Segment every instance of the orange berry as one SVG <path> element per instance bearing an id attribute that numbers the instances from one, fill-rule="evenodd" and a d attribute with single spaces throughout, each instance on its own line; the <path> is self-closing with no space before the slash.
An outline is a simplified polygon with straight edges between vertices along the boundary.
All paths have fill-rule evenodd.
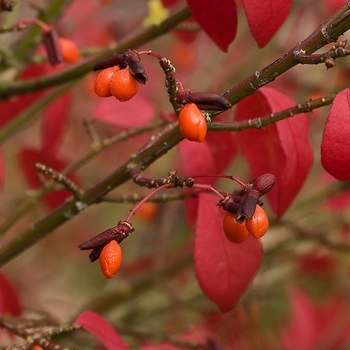
<path id="1" fill-rule="evenodd" d="M 34 345 L 32 348 L 32 350 L 43 350 L 43 348 L 42 347 L 38 345 Z"/>
<path id="2" fill-rule="evenodd" d="M 194 103 L 188 103 L 180 110 L 178 121 L 181 134 L 187 139 L 191 141 L 202 142 L 205 138 L 207 130 L 207 125 L 206 120 L 203 114 L 199 109 Z"/>
<path id="3" fill-rule="evenodd" d="M 61 37 L 57 40 L 59 40 L 59 44 L 62 52 L 63 60 L 70 63 L 76 63 L 79 59 L 80 55 L 77 47 L 75 43 L 71 40 L 66 38 Z"/>
<path id="4" fill-rule="evenodd" d="M 131 98 L 135 96 L 138 90 L 138 82 L 134 78 L 128 69 L 121 69 L 113 74 L 110 81 L 109 86 L 112 95 L 122 102 L 130 100 Z"/>
<path id="5" fill-rule="evenodd" d="M 122 259 L 122 251 L 120 245 L 114 240 L 113 240 L 107 244 L 102 248 L 99 259 L 100 266 L 103 273 L 105 277 L 109 279 L 113 277 L 116 272 L 117 272 L 121 265 Z"/>
<path id="6" fill-rule="evenodd" d="M 269 221 L 266 213 L 262 207 L 258 205 L 257 205 L 253 216 L 252 219 L 245 219 L 246 226 L 250 234 L 256 238 L 260 238 L 265 235 L 269 227 Z"/>
<path id="7" fill-rule="evenodd" d="M 107 97 L 112 96 L 109 86 L 109 84 L 114 73 L 120 70 L 119 66 L 116 66 L 108 68 L 101 70 L 98 75 L 96 77 L 94 84 L 94 90 L 96 94 L 100 97 Z"/>
<path id="8" fill-rule="evenodd" d="M 154 219 L 158 212 L 158 207 L 157 203 L 151 202 L 145 202 L 137 211 L 137 217 L 142 220 L 145 221 L 150 221 Z"/>
<path id="9" fill-rule="evenodd" d="M 236 218 L 236 214 L 230 213 L 231 212 L 226 212 L 223 222 L 223 230 L 226 236 L 231 242 L 236 243 L 242 243 L 247 237 L 249 233 L 244 221 L 242 224 L 238 223 Z"/>

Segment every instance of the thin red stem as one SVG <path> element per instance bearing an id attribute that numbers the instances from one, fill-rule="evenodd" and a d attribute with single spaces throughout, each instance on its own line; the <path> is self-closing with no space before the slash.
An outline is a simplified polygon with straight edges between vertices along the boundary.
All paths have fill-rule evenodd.
<path id="1" fill-rule="evenodd" d="M 217 195 L 222 199 L 226 198 L 220 193 L 220 192 L 210 185 L 208 184 L 194 184 L 192 188 L 198 188 L 212 191 L 213 192 Z"/>
<path id="2" fill-rule="evenodd" d="M 51 26 L 45 23 L 39 19 L 35 18 L 26 18 L 19 21 L 18 20 L 18 25 L 26 24 L 24 25 L 31 24 L 35 24 L 40 26 L 43 32 L 43 33 L 47 33 L 51 31 Z"/>
<path id="3" fill-rule="evenodd" d="M 135 214 L 140 207 L 154 195 L 160 191 L 166 188 L 170 188 L 174 187 L 174 184 L 170 183 L 168 183 L 157 188 L 152 191 L 147 195 L 131 209 L 129 214 L 125 221 L 127 221 L 129 222 L 132 216 L 135 215 Z"/>
<path id="4" fill-rule="evenodd" d="M 237 178 L 233 175 L 217 174 L 200 174 L 198 175 L 190 176 L 190 177 L 195 179 L 196 178 L 210 177 L 219 178 L 229 179 L 234 181 L 241 185 L 243 187 L 247 186 L 245 185 L 247 184 Z"/>

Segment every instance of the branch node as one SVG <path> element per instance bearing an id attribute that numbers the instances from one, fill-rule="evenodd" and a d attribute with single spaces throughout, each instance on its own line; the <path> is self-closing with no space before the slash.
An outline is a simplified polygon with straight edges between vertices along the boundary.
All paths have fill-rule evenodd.
<path id="1" fill-rule="evenodd" d="M 73 181 L 69 179 L 63 174 L 59 172 L 58 172 L 52 168 L 40 163 L 36 163 L 35 165 L 35 169 L 39 172 L 45 175 L 50 177 L 54 181 L 62 185 L 69 191 L 70 191 L 77 200 L 80 200 L 84 192 L 80 189 L 78 187 Z"/>

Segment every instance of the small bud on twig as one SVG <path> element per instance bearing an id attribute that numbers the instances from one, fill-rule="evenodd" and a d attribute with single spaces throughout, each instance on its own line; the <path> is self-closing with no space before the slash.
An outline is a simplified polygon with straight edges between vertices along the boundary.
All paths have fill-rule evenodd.
<path id="1" fill-rule="evenodd" d="M 176 102 L 180 104 L 195 103 L 199 109 L 203 110 L 222 111 L 231 108 L 230 102 L 220 95 L 211 93 L 203 92 L 191 92 L 188 90 L 183 90 L 178 92 L 176 98 Z"/>

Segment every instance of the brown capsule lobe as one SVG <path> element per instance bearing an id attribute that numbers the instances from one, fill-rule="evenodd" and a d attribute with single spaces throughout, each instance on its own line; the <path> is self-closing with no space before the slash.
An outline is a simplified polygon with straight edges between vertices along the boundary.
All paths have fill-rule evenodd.
<path id="1" fill-rule="evenodd" d="M 230 102 L 220 95 L 211 93 L 203 92 L 191 92 L 188 90 L 179 91 L 176 97 L 176 101 L 181 104 L 195 103 L 199 109 L 204 110 L 226 110 L 232 107 L 231 106 Z"/>
<path id="2" fill-rule="evenodd" d="M 118 54 L 118 55 L 111 57 L 101 61 L 94 66 L 93 69 L 95 71 L 100 70 L 111 67 L 116 66 L 116 65 L 122 67 L 120 68 L 125 68 L 126 64 L 125 65 L 124 54 Z"/>
<path id="3" fill-rule="evenodd" d="M 235 214 L 237 213 L 240 203 L 243 197 L 238 195 L 230 195 L 232 196 L 228 196 L 223 199 L 219 201 L 218 206 L 221 206 L 224 210 L 232 213 Z"/>
<path id="4" fill-rule="evenodd" d="M 132 50 L 129 50 L 123 54 L 124 59 L 129 68 L 129 69 L 135 80 L 142 84 L 146 84 L 148 78 L 144 68 L 141 62 L 139 55 L 136 51 Z"/>
<path id="5" fill-rule="evenodd" d="M 259 196 L 261 196 L 265 194 L 271 190 L 275 184 L 276 183 L 276 179 L 274 175 L 270 174 L 263 174 L 253 181 L 253 188 L 259 192 Z"/>
<path id="6" fill-rule="evenodd" d="M 258 203 L 259 193 L 257 190 L 251 189 L 248 193 L 244 195 L 237 211 L 237 222 L 241 223 L 243 222 L 245 218 L 251 219 L 253 217 L 257 203 Z"/>
<path id="7" fill-rule="evenodd" d="M 114 239 L 119 243 L 131 233 L 134 229 L 129 221 L 119 221 L 116 227 L 110 228 L 104 231 L 98 235 L 79 245 L 79 249 L 84 250 L 94 249 L 95 248 L 102 247 Z"/>
<path id="8" fill-rule="evenodd" d="M 54 66 L 63 62 L 63 57 L 61 49 L 59 42 L 59 37 L 55 29 L 51 28 L 52 29 L 48 31 L 43 34 L 43 40 L 44 44 L 47 54 L 48 59 L 51 65 Z"/>

